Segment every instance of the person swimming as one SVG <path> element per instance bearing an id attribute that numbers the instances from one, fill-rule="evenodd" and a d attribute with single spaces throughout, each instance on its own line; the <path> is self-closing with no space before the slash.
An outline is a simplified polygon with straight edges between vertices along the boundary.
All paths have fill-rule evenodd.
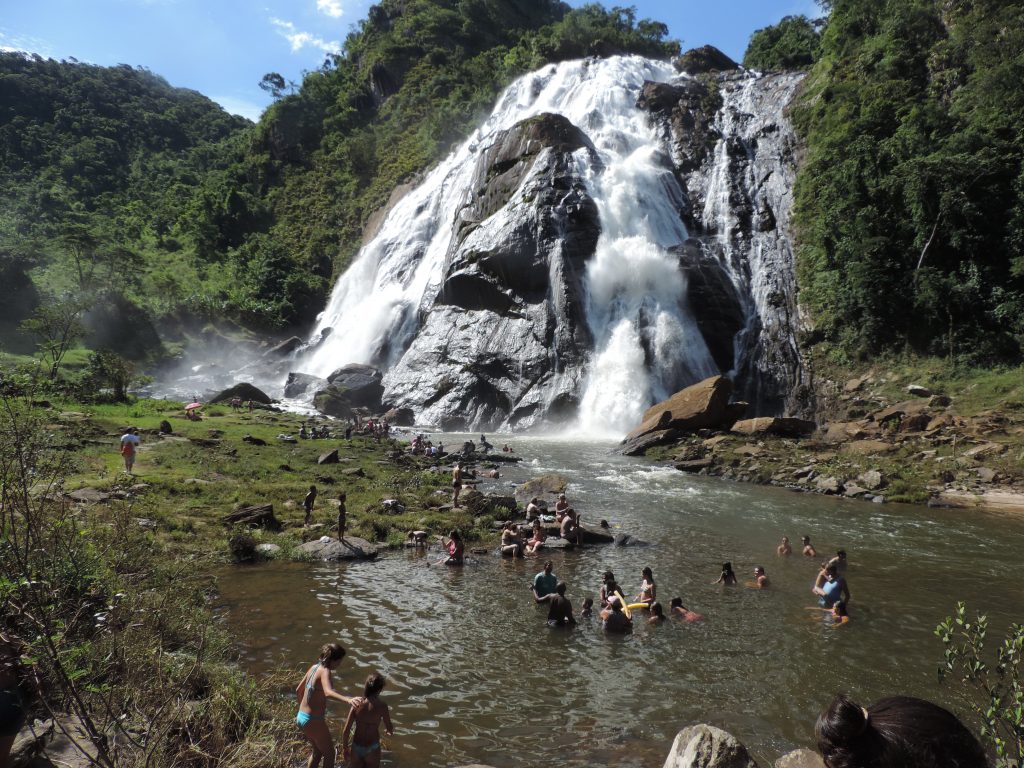
<path id="1" fill-rule="evenodd" d="M 593 599 L 587 596 L 583 601 L 580 613 L 580 618 L 591 618 L 593 614 Z"/>
<path id="2" fill-rule="evenodd" d="M 659 624 L 666 620 L 661 603 L 655 601 L 650 606 L 650 611 L 651 615 L 648 619 L 648 624 Z"/>
<path id="3" fill-rule="evenodd" d="M 364 687 L 364 696 L 354 701 L 344 727 L 342 736 L 343 752 L 349 768 L 375 768 L 380 764 L 381 748 L 379 729 L 382 723 L 388 736 L 394 733 L 387 704 L 380 700 L 379 695 L 385 684 L 385 678 L 378 673 L 372 673 L 367 677 Z M 354 734 L 350 740 L 354 725 Z"/>
<path id="4" fill-rule="evenodd" d="M 670 609 L 673 615 L 677 615 L 687 621 L 696 621 L 704 619 L 702 615 L 692 611 L 683 605 L 681 597 L 673 597 L 670 603 Z"/>
<path id="5" fill-rule="evenodd" d="M 722 571 L 720 577 L 714 582 L 711 584 L 718 584 L 733 585 L 737 584 L 737 578 L 733 570 L 731 562 L 726 561 L 722 566 Z"/>
<path id="6" fill-rule="evenodd" d="M 811 543 L 810 537 L 804 534 L 801 538 L 803 547 L 802 550 L 802 554 L 807 557 L 817 557 L 817 551 Z"/>
<path id="7" fill-rule="evenodd" d="M 788 536 L 783 536 L 780 544 L 777 548 L 777 556 L 784 557 L 789 557 L 792 553 L 792 548 Z"/>
<path id="8" fill-rule="evenodd" d="M 754 582 L 747 582 L 747 586 L 757 589 L 766 589 L 769 585 L 769 581 L 763 566 L 756 566 L 754 569 Z"/>

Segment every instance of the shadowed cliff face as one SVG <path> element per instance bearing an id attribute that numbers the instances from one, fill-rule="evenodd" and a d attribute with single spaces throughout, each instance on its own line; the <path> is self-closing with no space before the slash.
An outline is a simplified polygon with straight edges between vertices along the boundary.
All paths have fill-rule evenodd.
<path id="1" fill-rule="evenodd" d="M 783 115 L 800 77 L 713 73 L 698 79 L 677 73 L 669 64 L 628 58 L 562 63 L 521 79 L 508 90 L 480 130 L 397 204 L 337 287 L 319 325 L 335 330 L 315 351 L 298 358 L 296 368 L 321 377 L 347 363 L 367 363 L 383 370 L 384 404 L 412 408 L 418 422 L 450 429 L 516 427 L 575 420 L 583 429 L 623 433 L 651 403 L 719 372 L 736 378 L 737 397 L 749 400 L 758 416 L 799 411 L 796 391 L 804 376 L 794 339 L 795 287 L 788 227 L 793 176 L 793 137 Z"/>

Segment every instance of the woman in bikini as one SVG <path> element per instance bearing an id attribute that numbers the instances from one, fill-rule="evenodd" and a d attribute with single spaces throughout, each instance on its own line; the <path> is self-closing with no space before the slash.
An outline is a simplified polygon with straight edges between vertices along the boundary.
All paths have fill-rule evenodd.
<path id="1" fill-rule="evenodd" d="M 388 736 L 394 735 L 387 704 L 380 700 L 379 695 L 385 684 L 385 678 L 378 673 L 372 673 L 366 680 L 363 697 L 354 701 L 344 726 L 342 738 L 343 752 L 349 768 L 376 768 L 380 765 L 381 751 L 379 728 L 382 723 Z M 355 730 L 350 744 L 353 725 Z"/>
<path id="2" fill-rule="evenodd" d="M 656 601 L 656 585 L 652 570 L 649 566 L 642 569 L 642 582 L 639 594 L 636 597 L 637 601 L 647 603 L 648 607 Z"/>
<path id="3" fill-rule="evenodd" d="M 322 646 L 318 662 L 310 667 L 296 689 L 296 695 L 299 705 L 296 722 L 312 746 L 312 753 L 307 764 L 307 768 L 316 768 L 323 759 L 323 768 L 332 768 L 335 764 L 335 750 L 333 740 L 325 719 L 327 700 L 332 699 L 351 705 L 358 700 L 338 693 L 333 689 L 331 681 L 331 671 L 339 666 L 346 653 L 345 649 L 337 643 L 330 643 Z"/>

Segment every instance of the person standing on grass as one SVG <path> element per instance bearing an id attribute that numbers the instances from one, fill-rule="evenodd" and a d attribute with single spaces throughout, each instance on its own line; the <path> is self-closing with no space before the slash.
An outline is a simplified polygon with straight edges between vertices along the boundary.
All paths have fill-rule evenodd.
<path id="1" fill-rule="evenodd" d="M 338 498 L 338 516 L 337 520 L 338 530 L 338 538 L 340 542 L 344 540 L 347 519 L 346 504 L 346 493 L 340 492 Z"/>
<path id="2" fill-rule="evenodd" d="M 296 722 L 313 748 L 306 768 L 315 768 L 322 762 L 323 768 L 332 768 L 335 764 L 335 749 L 331 733 L 325 721 L 327 699 L 333 699 L 352 706 L 358 699 L 340 694 L 334 690 L 331 681 L 331 672 L 338 667 L 346 654 L 345 648 L 335 642 L 322 646 L 318 662 L 311 666 L 295 690 L 299 705 Z"/>
<path id="3" fill-rule="evenodd" d="M 141 440 L 138 435 L 138 430 L 134 427 L 128 427 L 122 436 L 120 442 L 120 450 L 124 463 L 126 474 L 132 474 L 137 448 L 140 444 Z"/>
<path id="4" fill-rule="evenodd" d="M 453 501 L 453 509 L 458 507 L 458 501 L 461 489 L 462 489 L 463 473 L 461 464 L 457 462 L 454 466 L 452 477 Z"/>
<path id="5" fill-rule="evenodd" d="M 317 495 L 317 489 L 315 485 L 311 485 L 303 501 L 303 506 L 305 511 L 304 522 L 304 527 L 310 527 L 312 517 L 312 513 Z"/>

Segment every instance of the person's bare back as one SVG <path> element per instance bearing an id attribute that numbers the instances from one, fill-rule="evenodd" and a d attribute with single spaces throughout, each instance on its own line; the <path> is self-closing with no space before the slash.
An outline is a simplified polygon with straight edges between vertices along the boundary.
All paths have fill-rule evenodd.
<path id="1" fill-rule="evenodd" d="M 384 688 L 385 679 L 378 673 L 373 673 L 368 677 L 364 689 L 364 697 L 354 702 L 344 726 L 343 737 L 344 752 L 351 768 L 375 768 L 379 765 L 381 750 L 379 730 L 382 722 L 388 735 L 394 735 L 388 705 L 379 699 L 379 693 Z M 354 726 L 351 744 L 349 738 Z"/>

